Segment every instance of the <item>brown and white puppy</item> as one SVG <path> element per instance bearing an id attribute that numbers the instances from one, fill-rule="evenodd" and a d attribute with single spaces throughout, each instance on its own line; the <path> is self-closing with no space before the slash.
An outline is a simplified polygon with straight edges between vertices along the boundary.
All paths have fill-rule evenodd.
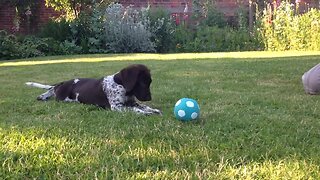
<path id="1" fill-rule="evenodd" d="M 149 115 L 152 114 L 161 114 L 160 110 L 152 108 L 137 102 L 136 99 L 140 101 L 151 101 L 150 85 L 152 81 L 149 69 L 145 65 L 139 64 L 131 65 L 123 69 L 117 73 L 100 79 L 82 78 L 73 79 L 68 81 L 64 81 L 54 85 L 48 85 L 32 82 L 26 82 L 27 85 L 48 90 L 36 98 L 40 100 L 44 101 L 53 96 L 59 101 L 72 102 L 77 102 L 95 105 L 104 108 L 109 108 L 114 111 L 132 111 L 141 114 Z"/>

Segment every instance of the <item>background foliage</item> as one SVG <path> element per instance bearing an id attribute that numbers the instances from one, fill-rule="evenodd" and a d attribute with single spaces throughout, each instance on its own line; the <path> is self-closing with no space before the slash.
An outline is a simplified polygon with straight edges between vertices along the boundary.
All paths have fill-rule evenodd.
<path id="1" fill-rule="evenodd" d="M 104 53 L 156 52 L 160 53 L 183 52 L 207 52 L 232 51 L 271 50 L 275 51 L 292 50 L 320 50 L 320 10 L 312 9 L 300 15 L 293 5 L 287 2 L 282 2 L 274 9 L 272 5 L 262 6 L 260 2 L 257 10 L 256 19 L 253 29 L 248 29 L 248 12 L 240 6 L 235 19 L 230 23 L 211 1 L 195 2 L 193 15 L 177 21 L 177 16 L 170 15 L 166 10 L 147 7 L 140 10 L 130 7 L 124 7 L 119 4 L 109 3 L 112 1 L 66 0 L 57 1 L 47 0 L 48 5 L 58 8 L 71 9 L 77 7 L 72 18 L 64 16 L 49 22 L 35 36 L 29 37 L 10 35 L 6 33 L 1 34 L 2 41 L 1 46 L 3 50 L 1 59 L 9 59 L 48 55 Z M 26 1 L 22 4 L 18 1 L 12 1 L 13 4 L 23 9 L 32 5 L 32 1 Z M 0 0 L 0 5 L 7 2 L 6 0 Z M 17 45 L 22 47 L 14 49 Z"/>
<path id="2" fill-rule="evenodd" d="M 152 34 L 151 39 L 151 41 L 155 44 L 155 48 L 156 52 L 161 53 L 165 53 L 172 52 L 174 48 L 174 34 L 176 30 L 176 28 L 174 24 L 173 25 L 173 20 L 170 16 L 170 13 L 166 10 L 162 8 L 149 8 L 148 12 L 149 28 Z"/>
<path id="3" fill-rule="evenodd" d="M 130 7 L 124 7 L 120 4 L 111 4 L 106 11 L 106 17 L 107 17 L 105 25 L 106 33 L 107 51 L 109 52 L 118 53 L 122 52 L 126 53 L 139 52 L 155 52 L 155 44 L 151 40 L 152 34 L 150 30 L 150 23 L 147 12 L 147 9 L 136 10 Z"/>
<path id="4" fill-rule="evenodd" d="M 56 10 L 65 12 L 65 18 L 70 19 L 74 19 L 79 17 L 81 13 L 88 11 L 90 12 L 91 7 L 94 6 L 98 5 L 100 6 L 104 6 L 114 1 L 112 0 L 45 0 L 47 6 L 52 7 Z"/>
<path id="5" fill-rule="evenodd" d="M 295 9 L 293 5 L 287 2 L 283 2 L 273 11 L 271 10 L 271 6 L 267 6 L 267 8 L 263 11 L 263 15 L 261 18 L 259 29 L 263 38 L 262 39 L 264 43 L 266 50 L 275 50 L 279 51 L 288 50 L 320 50 L 320 11 L 315 9 L 311 9 L 307 12 L 303 14 L 296 14 L 297 10 Z"/>

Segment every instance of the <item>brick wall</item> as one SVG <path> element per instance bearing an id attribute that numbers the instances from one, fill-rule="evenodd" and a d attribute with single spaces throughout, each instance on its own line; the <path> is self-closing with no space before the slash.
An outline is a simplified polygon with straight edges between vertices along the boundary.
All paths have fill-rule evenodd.
<path id="1" fill-rule="evenodd" d="M 6 30 L 10 32 L 13 32 L 14 25 L 13 23 L 15 15 L 15 9 L 6 5 L 2 5 L 0 8 L 0 30 Z"/>
<path id="2" fill-rule="evenodd" d="M 164 8 L 169 11 L 169 12 L 175 20 L 176 24 L 179 24 L 190 16 L 192 11 L 192 0 L 120 0 L 119 3 L 126 7 L 130 5 L 132 5 L 134 9 L 135 8 L 148 7 L 146 6 L 150 5 L 150 7 L 160 7 Z"/>
<path id="3" fill-rule="evenodd" d="M 293 2 L 297 2 L 298 4 L 299 13 L 303 13 L 307 12 L 309 8 L 318 8 L 319 10 L 320 4 L 320 0 L 319 3 L 314 0 L 296 0 Z"/>
<path id="4" fill-rule="evenodd" d="M 134 5 L 134 7 L 139 8 L 143 7 L 147 7 L 149 5 L 152 7 L 163 7 L 167 9 L 170 13 L 183 13 L 187 4 L 188 8 L 188 11 L 191 12 L 192 8 L 192 0 L 120 0 L 119 2 L 124 6 Z"/>
<path id="5" fill-rule="evenodd" d="M 163 7 L 167 9 L 173 16 L 178 23 L 182 21 L 186 17 L 185 14 L 189 15 L 190 16 L 193 10 L 192 1 L 193 0 L 121 0 L 119 1 L 122 5 L 126 6 L 133 5 L 133 7 L 137 8 L 146 7 L 148 4 L 152 7 Z M 249 0 L 216 0 L 215 4 L 218 9 L 223 13 L 228 21 L 233 21 L 233 19 L 240 5 L 240 3 L 243 7 L 248 8 L 249 3 Z M 187 4 L 188 8 L 188 12 L 187 13 L 184 12 Z"/>
<path id="6" fill-rule="evenodd" d="M 44 0 L 34 0 L 38 2 L 37 9 L 33 12 L 32 16 L 33 18 L 30 25 L 30 18 L 28 24 L 25 14 L 20 19 L 20 30 L 15 29 L 14 21 L 15 17 L 15 8 L 7 5 L 0 5 L 0 30 L 6 30 L 13 33 L 24 33 L 22 34 L 36 33 L 40 27 L 47 23 L 49 19 L 55 17 L 57 17 L 62 13 L 54 11 L 52 8 L 46 8 Z M 184 14 L 190 15 L 192 11 L 192 0 L 119 0 L 119 2 L 125 6 L 132 5 L 137 8 L 145 7 L 149 4 L 153 7 L 164 7 L 169 10 L 170 13 L 177 17 L 181 19 L 185 17 Z M 227 18 L 234 17 L 240 3 L 246 8 L 249 0 L 216 0 L 216 7 L 224 13 Z M 311 0 L 293 0 L 293 2 L 299 1 L 299 5 L 300 12 L 305 12 L 307 8 L 311 7 L 315 7 L 319 8 L 320 4 L 315 1 Z M 187 5 L 188 11 L 186 14 L 185 11 Z M 274 2 L 276 0 L 270 0 L 270 2 Z"/>
<path id="7" fill-rule="evenodd" d="M 61 14 L 61 12 L 58 12 L 53 9 L 54 8 L 49 8 L 45 6 L 45 4 L 44 0 L 39 0 L 41 1 L 39 9 L 38 22 L 39 20 L 38 26 L 40 27 L 47 23 L 50 19 L 57 17 L 59 17 Z"/>
<path id="8" fill-rule="evenodd" d="M 122 0 L 118 1 L 123 5 L 125 6 L 132 5 L 137 8 L 141 7 L 145 7 L 149 4 L 154 7 L 164 7 L 168 9 L 170 13 L 183 13 L 186 4 L 188 4 L 188 12 L 192 12 L 192 0 Z M 239 2 L 243 4 L 244 6 L 248 6 L 248 1 L 250 0 L 242 0 L 242 2 L 238 0 L 216 0 L 216 4 L 217 8 L 223 12 L 226 16 L 234 16 L 236 11 L 239 7 Z"/>
<path id="9" fill-rule="evenodd" d="M 186 3 L 188 4 L 188 8 L 190 13 L 192 12 L 192 0 L 120 0 L 119 2 L 125 6 L 132 5 L 134 5 L 134 7 L 144 7 L 148 5 L 149 4 L 152 6 L 158 6 L 165 7 L 172 13 L 183 13 L 184 8 Z M 216 0 L 215 3 L 216 7 L 227 17 L 225 18 L 232 18 L 237 15 L 235 14 L 241 5 L 244 9 L 249 7 L 249 0 Z M 312 7 L 319 8 L 320 6 L 320 2 L 318 2 L 314 0 L 291 0 L 292 3 L 299 2 L 299 7 L 300 13 L 306 12 L 308 8 Z M 282 0 L 269 0 L 270 3 L 279 2 Z"/>
<path id="10" fill-rule="evenodd" d="M 244 7 L 248 7 L 248 2 L 250 1 L 246 0 L 241 2 L 236 0 L 217 0 L 216 2 L 216 6 L 226 17 L 230 17 L 235 16 L 236 11 L 238 10 L 240 5 L 242 5 Z"/>
<path id="11" fill-rule="evenodd" d="M 48 22 L 50 18 L 58 17 L 61 13 L 53 10 L 52 8 L 47 8 L 45 5 L 45 1 L 43 0 L 35 0 L 38 1 L 37 5 L 31 11 L 32 15 L 28 17 L 23 12 L 19 17 L 20 21 L 20 25 L 18 29 L 14 22 L 16 14 L 15 9 L 16 8 L 11 6 L 5 5 L 1 5 L 0 8 L 0 30 L 5 30 L 12 33 L 23 34 L 32 34 L 37 32 L 40 28 L 42 26 Z"/>

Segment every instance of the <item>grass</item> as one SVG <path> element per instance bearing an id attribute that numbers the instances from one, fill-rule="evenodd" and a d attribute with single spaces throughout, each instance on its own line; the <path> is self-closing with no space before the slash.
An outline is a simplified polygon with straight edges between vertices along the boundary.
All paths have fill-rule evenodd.
<path id="1" fill-rule="evenodd" d="M 304 93 L 301 81 L 302 74 L 320 61 L 320 52 L 246 52 L 241 53 L 171 54 L 167 55 L 147 54 L 121 55 L 97 55 L 50 57 L 0 62 L 0 179 L 113 179 L 287 179 L 320 179 L 320 160 L 319 145 L 320 133 L 319 96 L 309 96 Z M 78 77 L 89 77 L 96 78 L 112 74 L 131 63 L 144 63 L 151 69 L 153 77 L 152 89 L 153 101 L 147 104 L 163 110 L 164 116 L 142 116 L 131 113 L 120 113 L 102 110 L 93 106 L 52 101 L 40 102 L 34 100 L 43 90 L 24 86 L 24 82 L 29 81 L 52 83 Z M 191 97 L 199 102 L 201 109 L 201 118 L 193 122 L 183 123 L 175 120 L 172 112 L 175 102 L 182 97 Z"/>

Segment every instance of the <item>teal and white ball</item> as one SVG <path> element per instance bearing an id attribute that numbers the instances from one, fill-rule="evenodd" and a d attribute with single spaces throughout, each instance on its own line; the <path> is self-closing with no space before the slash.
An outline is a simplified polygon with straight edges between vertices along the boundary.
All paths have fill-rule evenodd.
<path id="1" fill-rule="evenodd" d="M 182 98 L 176 102 L 174 109 L 174 114 L 176 118 L 177 119 L 183 121 L 188 121 L 197 119 L 200 115 L 200 108 L 198 104 L 194 99 L 188 98 Z"/>

